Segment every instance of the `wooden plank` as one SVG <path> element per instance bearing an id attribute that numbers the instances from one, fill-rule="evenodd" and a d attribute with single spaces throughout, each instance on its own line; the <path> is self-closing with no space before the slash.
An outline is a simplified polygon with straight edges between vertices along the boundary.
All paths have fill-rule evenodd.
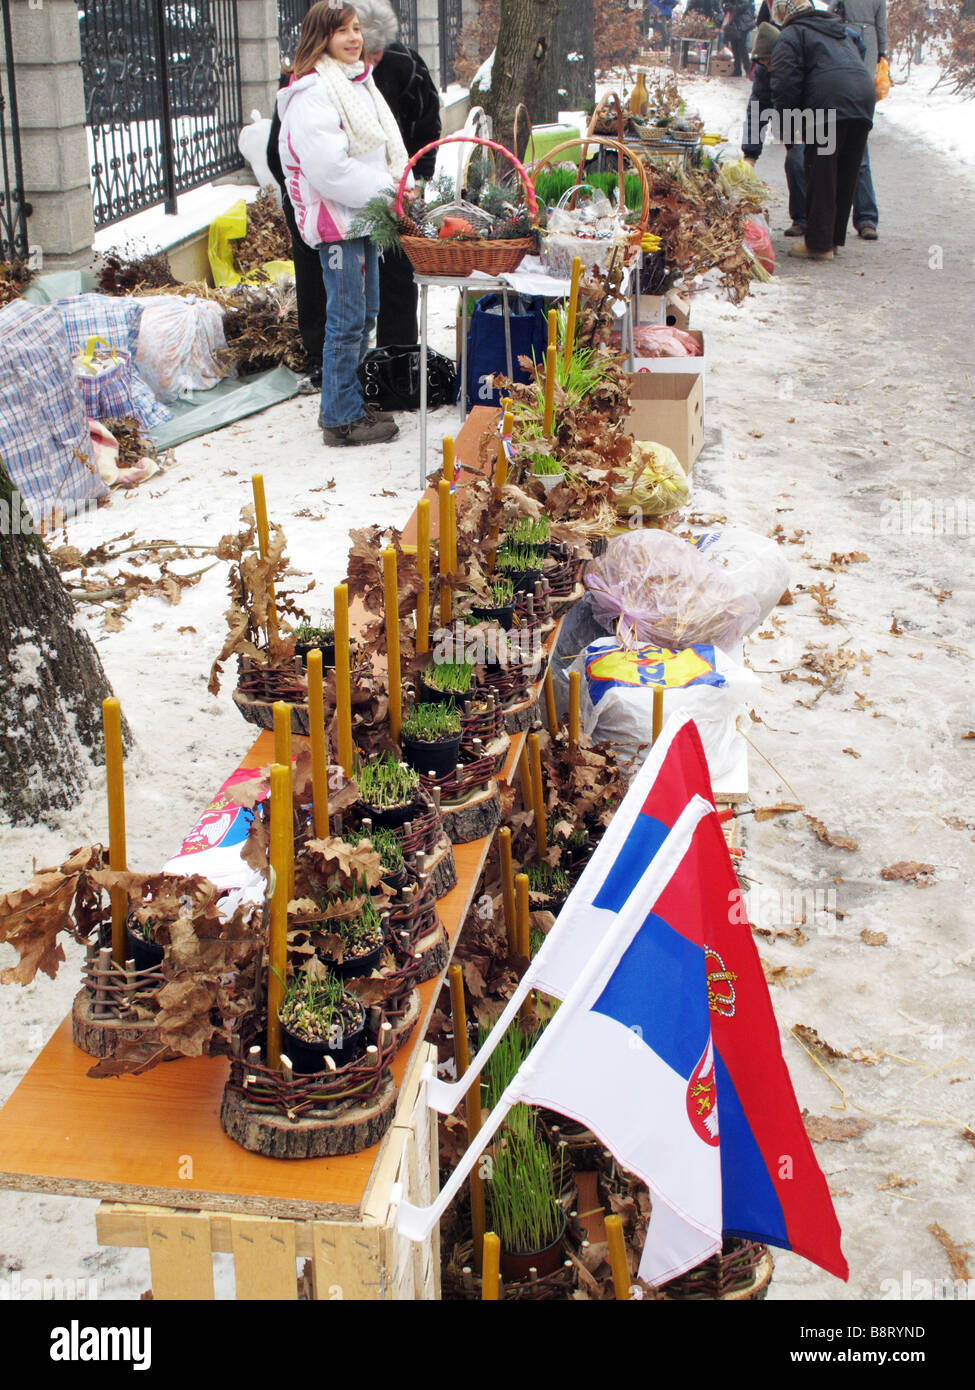
<path id="1" fill-rule="evenodd" d="M 347 1223 L 315 1222 L 312 1229 L 313 1243 L 312 1263 L 314 1296 L 317 1300 L 376 1300 L 390 1298 L 391 1272 L 388 1265 L 389 1233 L 383 1228 Z"/>
<path id="2" fill-rule="evenodd" d="M 361 1205 L 361 1214 L 364 1221 L 379 1225 L 385 1225 L 388 1219 L 391 1185 L 398 1180 L 406 1135 L 413 1128 L 422 1071 L 428 1061 L 436 1062 L 437 1050 L 435 1045 L 423 1042 L 415 1049 L 410 1069 L 401 1086 L 393 1125 L 386 1137 L 379 1160 L 374 1166 Z"/>
<path id="3" fill-rule="evenodd" d="M 109 1246 L 146 1248 L 146 1221 L 148 1216 L 162 1213 L 171 1214 L 171 1208 L 139 1206 L 120 1203 L 102 1202 L 96 1212 L 96 1231 L 99 1244 Z M 232 1225 L 237 1218 L 227 1213 L 206 1211 L 210 1226 L 211 1250 L 215 1253 L 234 1253 Z M 314 1253 L 310 1222 L 279 1222 L 271 1217 L 271 1224 L 286 1226 L 293 1232 L 295 1257 L 310 1259 Z"/>
<path id="4" fill-rule="evenodd" d="M 146 1217 L 146 1242 L 149 1250 L 153 1295 L 156 1300 L 200 1301 L 214 1299 L 212 1254 L 208 1219 L 205 1214 L 162 1212 Z"/>
<path id="5" fill-rule="evenodd" d="M 296 1239 L 294 1223 L 246 1216 L 230 1217 L 236 1289 L 236 1300 L 241 1301 L 297 1301 Z"/>

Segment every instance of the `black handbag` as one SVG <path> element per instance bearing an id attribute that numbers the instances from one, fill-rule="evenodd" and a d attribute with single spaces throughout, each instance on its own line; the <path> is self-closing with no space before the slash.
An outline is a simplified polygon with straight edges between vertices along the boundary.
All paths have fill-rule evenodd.
<path id="1" fill-rule="evenodd" d="M 402 411 L 418 410 L 420 405 L 420 345 L 391 345 L 371 350 L 358 366 L 358 376 L 366 403 L 385 410 Z M 427 350 L 427 405 L 430 410 L 453 402 L 456 376 L 455 364 L 442 354 Z"/>

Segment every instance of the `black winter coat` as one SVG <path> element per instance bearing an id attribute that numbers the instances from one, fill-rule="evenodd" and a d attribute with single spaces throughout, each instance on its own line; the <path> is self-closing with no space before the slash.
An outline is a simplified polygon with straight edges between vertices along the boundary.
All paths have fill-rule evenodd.
<path id="1" fill-rule="evenodd" d="M 397 120 L 407 152 L 412 156 L 416 151 L 440 137 L 441 127 L 439 92 L 421 55 L 399 43 L 392 43 L 386 49 L 373 74 L 376 85 Z M 414 169 L 415 177 L 427 179 L 433 176 L 436 163 L 436 151 L 431 151 L 421 159 Z"/>
<path id="2" fill-rule="evenodd" d="M 745 36 L 755 27 L 755 12 L 752 0 L 731 0 L 726 7 L 726 12 L 730 14 L 730 19 L 725 31 L 729 36 L 734 35 Z"/>
<path id="3" fill-rule="evenodd" d="M 407 152 L 411 156 L 425 145 L 439 138 L 441 129 L 439 92 L 422 57 L 402 44 L 392 43 L 385 49 L 382 58 L 373 71 L 376 86 L 390 108 L 398 124 Z M 266 156 L 269 168 L 284 195 L 286 191 L 278 147 L 281 124 L 276 104 L 272 117 Z M 415 178 L 429 179 L 435 171 L 436 151 L 431 151 L 419 161 L 414 170 Z M 286 85 L 291 74 L 283 73 L 280 86 Z"/>
<path id="4" fill-rule="evenodd" d="M 868 73 L 852 37 L 838 18 L 818 11 L 802 11 L 786 23 L 773 50 L 770 64 L 772 101 L 777 111 L 812 109 L 817 112 L 834 112 L 837 119 L 865 120 L 872 124 L 876 99 L 873 78 Z"/>

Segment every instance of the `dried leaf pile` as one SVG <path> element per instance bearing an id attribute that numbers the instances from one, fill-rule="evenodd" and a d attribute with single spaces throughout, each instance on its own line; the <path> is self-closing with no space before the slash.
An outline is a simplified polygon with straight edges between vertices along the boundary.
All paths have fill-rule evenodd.
<path id="1" fill-rule="evenodd" d="M 260 190 L 256 199 L 247 205 L 247 231 L 244 237 L 232 242 L 233 265 L 241 275 L 247 275 L 268 262 L 292 260 L 292 245 L 290 233 L 273 188 L 267 187 Z"/>

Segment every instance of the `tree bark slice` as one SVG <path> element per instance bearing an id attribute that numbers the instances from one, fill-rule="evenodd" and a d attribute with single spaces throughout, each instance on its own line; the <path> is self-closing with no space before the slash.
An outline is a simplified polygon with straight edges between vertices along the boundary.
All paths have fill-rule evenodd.
<path id="1" fill-rule="evenodd" d="M 474 792 L 469 799 L 455 806 L 441 805 L 441 811 L 445 831 L 453 844 L 469 843 L 491 834 L 501 822 L 501 800 L 497 783 L 492 779 L 487 786 Z"/>
<path id="2" fill-rule="evenodd" d="M 392 1123 L 396 1105 L 397 1089 L 391 1073 L 387 1071 L 379 1094 L 368 1102 L 348 1109 L 333 1117 L 301 1117 L 293 1122 L 278 1112 L 261 1109 L 251 1103 L 246 1095 L 236 1090 L 225 1089 L 221 1109 L 221 1125 L 228 1136 L 248 1151 L 279 1159 L 295 1159 L 343 1155 L 359 1152 L 378 1142 Z"/>
<path id="3" fill-rule="evenodd" d="M 457 874 L 452 845 L 446 836 L 442 836 L 441 840 L 434 851 L 432 860 L 428 860 L 427 876 L 433 887 L 434 894 L 437 900 L 445 896 L 457 883 Z"/>
<path id="4" fill-rule="evenodd" d="M 72 1039 L 76 1047 L 91 1057 L 104 1058 L 113 1056 L 121 1042 L 135 1042 L 148 1044 L 158 1038 L 155 1024 L 137 1021 L 128 1021 L 109 1016 L 96 1016 L 93 1011 L 94 1005 L 90 992 L 83 988 L 75 997 L 72 1008 Z"/>
<path id="5" fill-rule="evenodd" d="M 441 924 L 437 931 L 432 932 L 417 945 L 417 953 L 421 958 L 419 973 L 417 977 L 417 984 L 438 976 L 446 967 L 449 956 L 449 943 L 446 931 Z"/>
<path id="6" fill-rule="evenodd" d="M 504 718 L 506 731 L 510 734 L 527 731 L 533 728 L 537 723 L 541 722 L 541 708 L 538 696 L 525 701 L 504 710 Z"/>
<path id="7" fill-rule="evenodd" d="M 42 539 L 34 533 L 33 519 L 0 459 L 0 688 L 6 692 L 5 715 L 0 733 L 0 812 L 17 825 L 53 821 L 56 813 L 73 806 L 90 785 L 92 763 L 104 763 L 100 702 L 113 694 L 96 651 Z M 129 730 L 123 725 L 123 737 L 130 742 Z"/>

